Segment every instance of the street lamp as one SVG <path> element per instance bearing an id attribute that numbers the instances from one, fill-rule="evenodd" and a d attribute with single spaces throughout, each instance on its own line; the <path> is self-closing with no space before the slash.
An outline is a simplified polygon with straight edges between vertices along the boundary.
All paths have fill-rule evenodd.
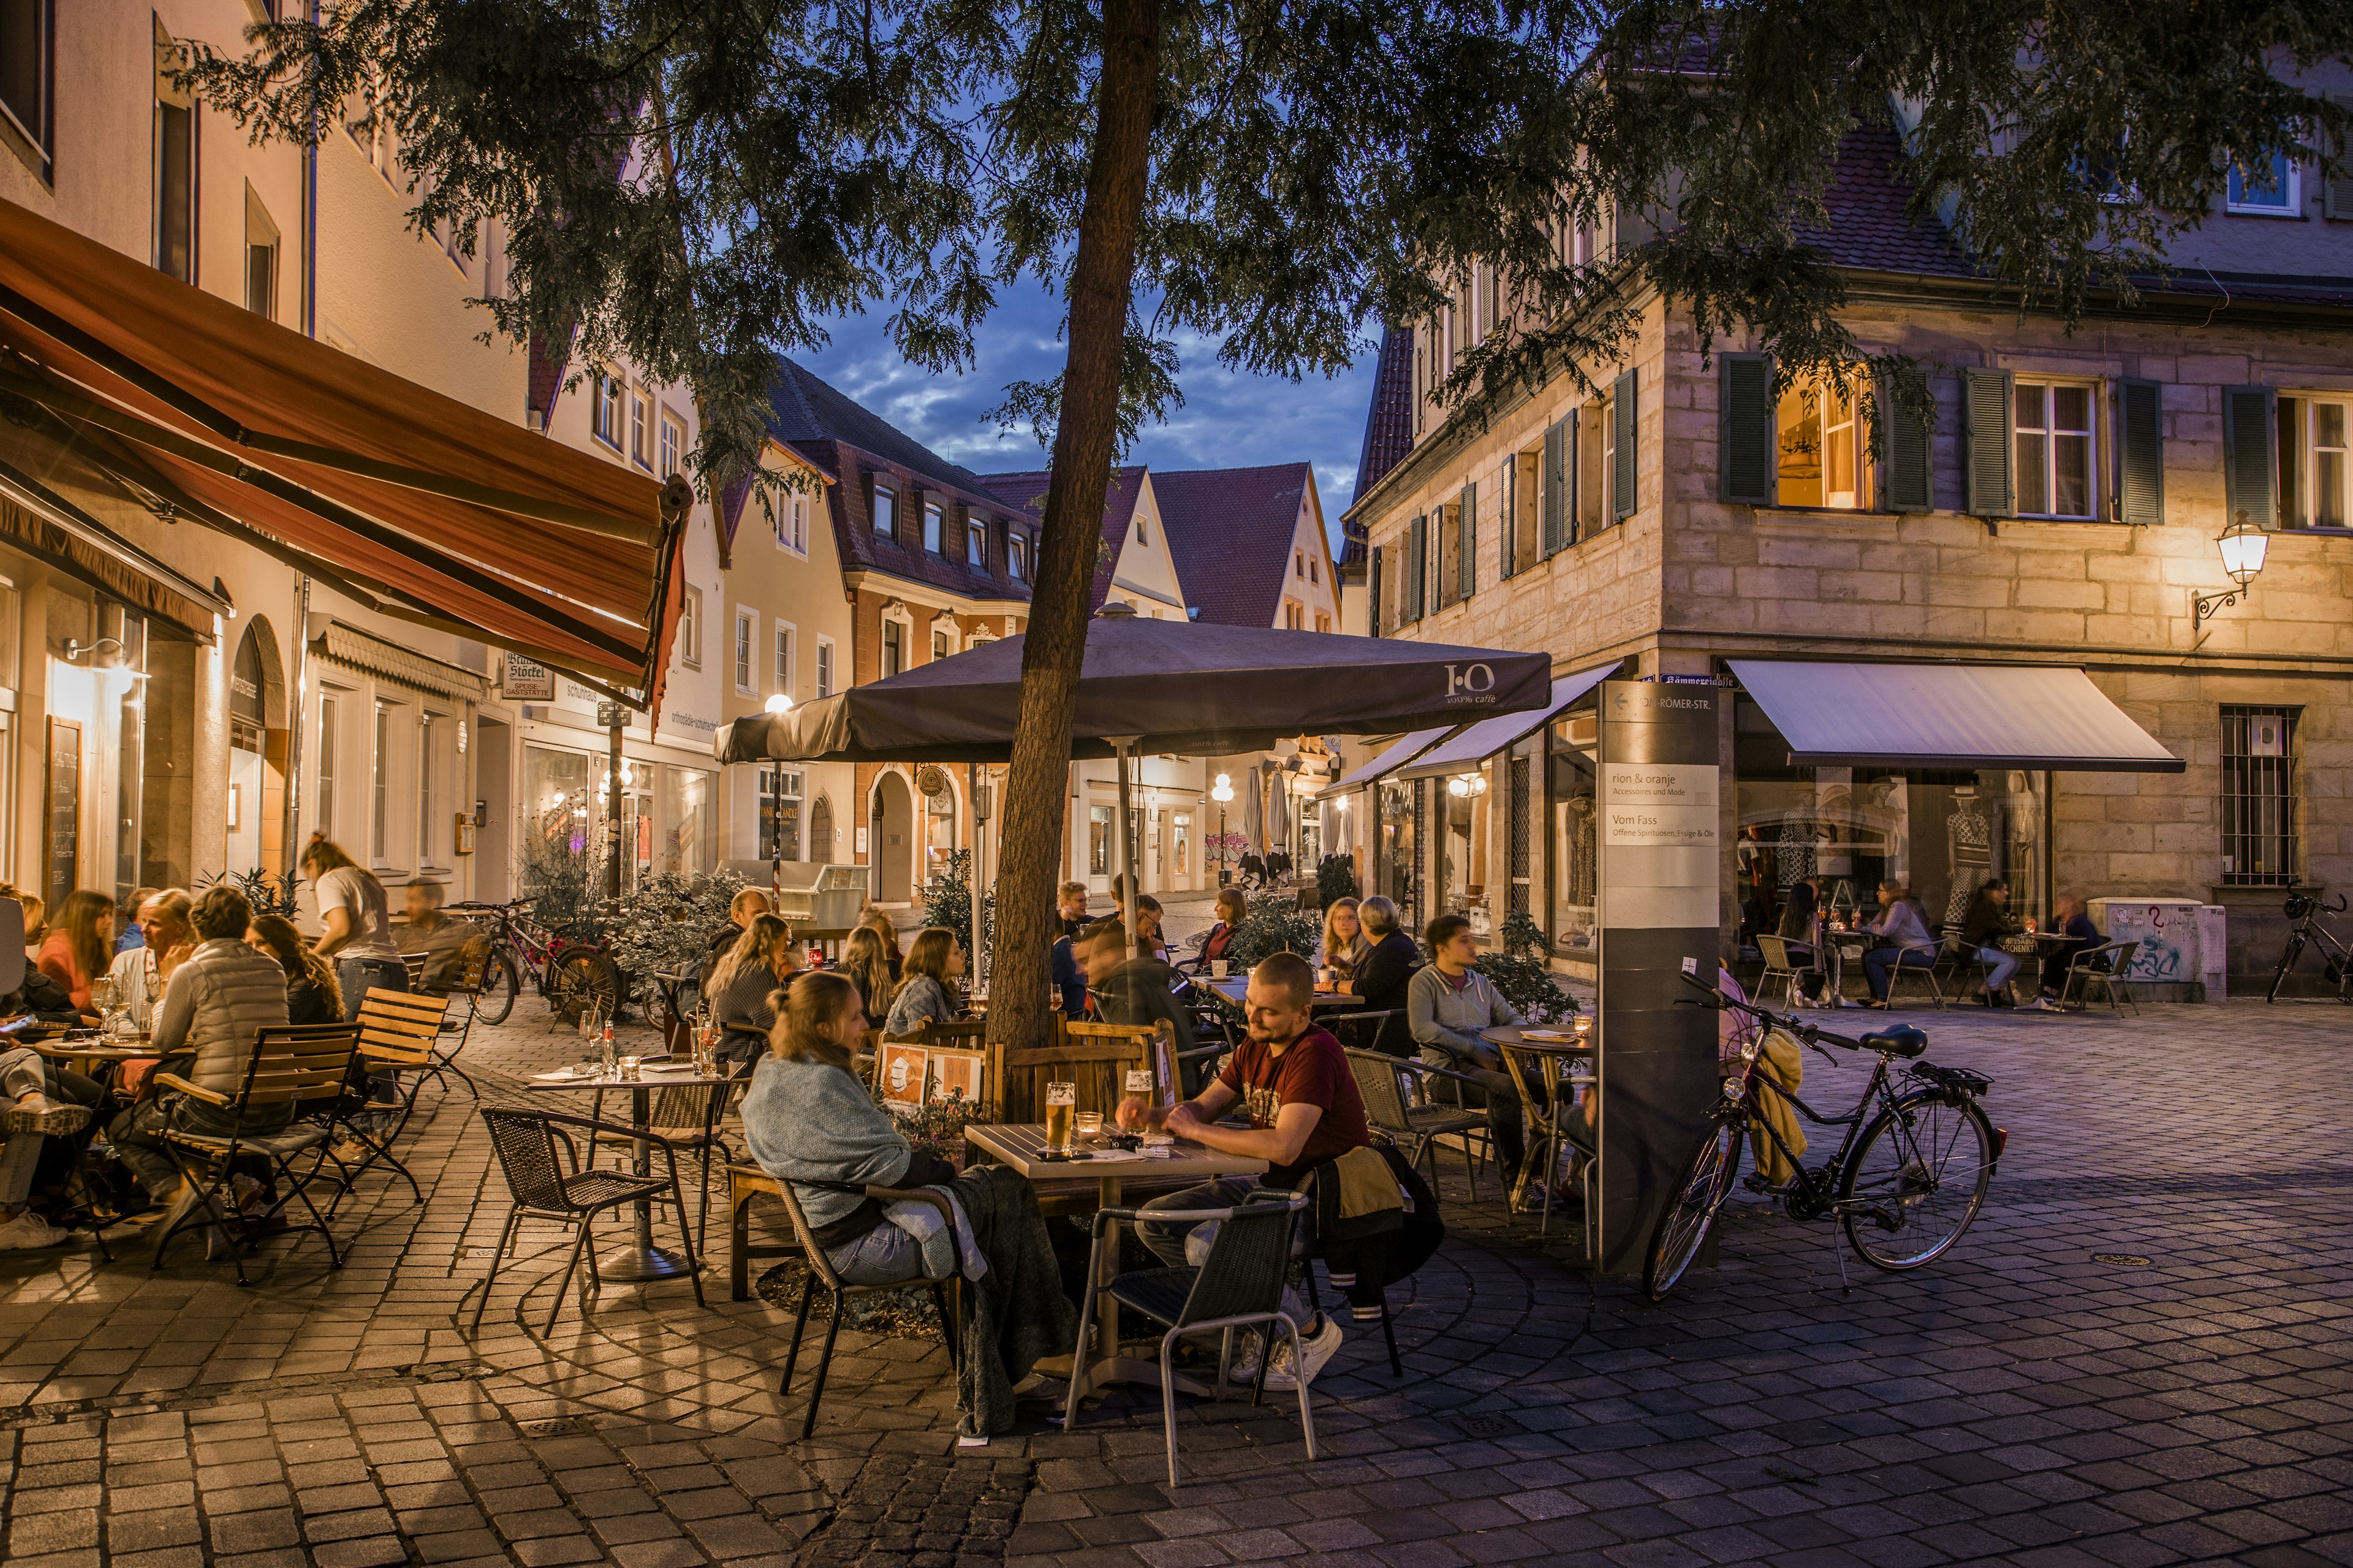
<path id="1" fill-rule="evenodd" d="M 2222 608 L 2239 601 L 2265 563 L 2268 536 L 2242 512 L 2218 537 L 2217 544 L 2226 575 L 2237 585 L 2222 595 L 2193 595 L 2193 630 Z"/>
<path id="2" fill-rule="evenodd" d="M 1228 852 L 1225 805 L 1235 798 L 1229 774 L 1221 773 L 1216 776 L 1209 798 L 1220 805 L 1219 838 L 1220 886 L 1227 886 L 1230 875 L 1227 861 Z"/>

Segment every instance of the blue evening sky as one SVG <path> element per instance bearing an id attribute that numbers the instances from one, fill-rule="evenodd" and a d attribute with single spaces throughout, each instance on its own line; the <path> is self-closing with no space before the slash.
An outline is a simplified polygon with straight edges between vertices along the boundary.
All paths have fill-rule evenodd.
<path id="1" fill-rule="evenodd" d="M 903 363 L 892 347 L 880 313 L 839 320 L 827 349 L 793 355 L 842 392 L 944 457 L 981 473 L 1042 468 L 1046 457 L 1029 427 L 1002 428 L 985 418 L 1015 380 L 1048 380 L 1061 368 L 1065 349 L 1058 338 L 1060 309 L 1031 285 L 1008 293 L 977 334 L 975 369 L 965 376 L 936 376 Z M 1336 552 L 1339 515 L 1350 501 L 1377 354 L 1375 341 L 1342 377 L 1291 382 L 1231 373 L 1217 363 L 1214 342 L 1187 337 L 1177 342 L 1184 403 L 1164 425 L 1145 428 L 1123 460 L 1169 471 L 1311 461 Z"/>

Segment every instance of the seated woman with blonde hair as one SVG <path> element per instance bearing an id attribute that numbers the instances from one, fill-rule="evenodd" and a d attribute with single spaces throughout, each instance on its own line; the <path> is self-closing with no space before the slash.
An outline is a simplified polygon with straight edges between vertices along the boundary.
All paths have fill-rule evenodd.
<path id="1" fill-rule="evenodd" d="M 919 1034 L 929 1020 L 953 1021 L 961 1015 L 955 997 L 954 983 L 965 973 L 965 955 L 954 931 L 942 926 L 922 931 L 909 949 L 883 1030 L 888 1037 L 905 1038 Z"/>
<path id="2" fill-rule="evenodd" d="M 765 1049 L 768 1036 L 779 1018 L 775 998 L 799 977 L 802 965 L 787 923 L 773 913 L 752 916 L 745 930 L 704 978 L 702 992 L 721 1031 L 720 1057 L 737 1069 L 757 1061 Z"/>
<path id="3" fill-rule="evenodd" d="M 917 1152 L 856 1074 L 852 1052 L 869 1026 L 856 985 L 840 974 L 817 970 L 792 986 L 742 1107 L 745 1140 L 754 1158 L 769 1175 L 792 1185 L 813 1244 L 845 1284 L 889 1284 L 959 1273 L 966 1282 L 958 1376 L 959 1434 L 978 1437 L 1010 1430 L 1015 1421 L 1014 1384 L 1028 1379 L 1036 1360 L 1071 1349 L 1077 1315 L 1061 1290 L 1050 1241 L 1029 1182 L 1003 1166 L 983 1166 L 959 1174 L 944 1161 Z M 864 1188 L 944 1188 L 956 1216 L 954 1231 L 931 1205 L 869 1196 Z"/>

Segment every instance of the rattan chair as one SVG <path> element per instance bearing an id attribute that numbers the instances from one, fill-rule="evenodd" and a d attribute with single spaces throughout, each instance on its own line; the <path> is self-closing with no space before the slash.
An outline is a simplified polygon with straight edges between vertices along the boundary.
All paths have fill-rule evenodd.
<path id="1" fill-rule="evenodd" d="M 641 1136 L 632 1129 L 595 1119 L 537 1110 L 504 1110 L 485 1106 L 480 1110 L 514 1203 L 503 1225 L 472 1321 L 477 1330 L 501 1263 L 523 1218 L 548 1219 L 574 1228 L 574 1242 L 556 1289 L 544 1332 L 553 1331 L 565 1294 L 585 1252 L 589 1259 L 589 1279 L 583 1291 L 583 1313 L 589 1297 L 601 1291 L 601 1280 L 590 1240 L 595 1215 L 639 1201 L 670 1203 L 676 1210 L 687 1255 L 688 1273 L 699 1306 L 705 1305 L 692 1228 L 689 1226 L 674 1154 L 668 1140 L 648 1136 L 663 1150 L 669 1174 L 657 1176 L 582 1167 L 567 1129 Z M 560 1164 L 555 1148 L 560 1132 L 565 1146 L 565 1159 Z"/>
<path id="2" fill-rule="evenodd" d="M 733 1097 L 748 1084 L 757 1061 L 745 1064 L 723 1084 L 665 1088 L 653 1097 L 648 1118 L 648 1127 L 673 1146 L 691 1150 L 699 1158 L 698 1247 L 703 1246 L 706 1239 L 711 1168 L 714 1152 L 719 1156 L 723 1170 L 733 1163 L 733 1151 L 720 1126 Z M 597 1146 L 622 1146 L 634 1150 L 636 1133 L 599 1133 L 593 1140 Z M 592 1099 L 590 1116 L 602 1117 L 603 1089 Z"/>
<path id="3" fill-rule="evenodd" d="M 927 1285 L 939 1317 L 951 1367 L 959 1365 L 959 1307 L 963 1260 L 955 1209 L 944 1194 L 928 1189 L 901 1189 L 831 1182 L 788 1182 L 776 1184 L 800 1242 L 807 1268 L 779 1394 L 788 1397 L 814 1293 L 820 1284 L 831 1294 L 831 1308 L 826 1338 L 808 1397 L 801 1437 L 806 1442 L 813 1431 L 847 1301 L 850 1297 Z M 947 1276 L 923 1275 L 882 1286 L 843 1282 L 814 1237 L 795 1194 L 796 1187 L 852 1194 L 882 1202 L 910 1201 L 938 1209 L 950 1239 L 954 1267 Z"/>
<path id="4" fill-rule="evenodd" d="M 1558 1057 L 1506 1041 L 1497 1043 L 1505 1071 L 1521 1086 L 1523 1102 L 1535 1131 L 1508 1205 L 1515 1210 L 1534 1173 L 1544 1172 L 1545 1198 L 1538 1233 L 1547 1234 L 1558 1163 L 1566 1152 L 1577 1161 L 1588 1258 L 1599 1257 L 1599 1205 L 1594 1185 L 1599 1150 L 1574 1115 L 1574 1083 L 1561 1077 Z"/>
<path id="5" fill-rule="evenodd" d="M 1174 1349 L 1179 1340 L 1214 1332 L 1219 1336 L 1217 1397 L 1224 1398 L 1234 1330 L 1262 1325 L 1266 1331 L 1253 1383 L 1251 1403 L 1258 1404 L 1272 1356 L 1272 1331 L 1279 1329 L 1290 1339 L 1294 1370 L 1304 1372 L 1305 1361 L 1297 1324 L 1281 1309 L 1298 1215 L 1309 1199 L 1302 1193 L 1264 1191 L 1230 1208 L 1173 1211 L 1124 1208 L 1099 1210 L 1094 1218 L 1087 1279 L 1100 1282 L 1082 1298 L 1075 1361 L 1083 1367 L 1098 1294 L 1167 1326 L 1161 1342 L 1160 1365 L 1169 1486 L 1180 1485 L 1175 1407 Z M 1141 1269 L 1103 1279 L 1102 1255 L 1113 1223 L 1219 1223 L 1219 1230 L 1202 1266 Z M 1316 1440 L 1306 1378 L 1294 1379 L 1308 1459 L 1316 1458 Z M 1069 1432 L 1081 1403 L 1075 1384 L 1063 1409 L 1063 1430 Z"/>
<path id="6" fill-rule="evenodd" d="M 1476 1176 L 1481 1156 L 1472 1150 L 1473 1136 L 1483 1138 L 1489 1124 L 1486 1111 L 1434 1102 L 1428 1089 L 1432 1080 L 1476 1084 L 1467 1076 L 1414 1059 L 1396 1058 L 1381 1052 L 1353 1048 L 1345 1051 L 1370 1123 L 1388 1135 L 1404 1153 L 1409 1166 L 1428 1163 L 1433 1195 L 1438 1184 L 1436 1156 L 1437 1140 L 1449 1134 L 1460 1137 L 1472 1201 L 1477 1201 Z"/>
<path id="7" fill-rule="evenodd" d="M 235 1243 L 237 1282 L 246 1284 L 243 1256 L 269 1236 L 316 1231 L 327 1242 L 331 1268 L 340 1268 L 340 1257 L 327 1221 L 311 1201 L 306 1188 L 321 1171 L 318 1157 L 298 1175 L 291 1163 L 301 1153 L 322 1148 L 329 1135 L 326 1126 L 301 1119 L 305 1108 L 342 1099 L 357 1032 L 351 1025 L 265 1026 L 258 1032 L 238 1090 L 233 1097 L 204 1089 L 172 1073 L 157 1073 L 154 1083 L 233 1112 L 238 1130 L 222 1135 L 165 1129 L 161 1135 L 164 1152 L 199 1194 L 196 1205 L 155 1237 L 152 1268 L 161 1268 L 169 1242 L 193 1226 L 216 1226 Z M 237 1203 L 232 1178 L 239 1160 L 260 1160 L 283 1186 L 267 1212 L 247 1215 Z M 258 1108 L 287 1108 L 293 1119 L 272 1130 L 245 1130 Z M 299 1200 L 312 1219 L 311 1225 L 275 1226 L 291 1200 Z"/>

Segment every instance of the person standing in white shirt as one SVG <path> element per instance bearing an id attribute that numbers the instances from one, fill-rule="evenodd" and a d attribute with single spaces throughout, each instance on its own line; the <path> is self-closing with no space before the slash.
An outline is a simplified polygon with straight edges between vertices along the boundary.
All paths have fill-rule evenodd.
<path id="1" fill-rule="evenodd" d="M 322 931 L 312 950 L 335 963 L 343 997 L 345 1021 L 355 1021 L 369 988 L 407 992 L 407 971 L 391 934 L 388 896 L 382 881 L 353 860 L 337 844 L 322 836 L 313 836 L 303 852 L 301 868 L 314 879 Z"/>

